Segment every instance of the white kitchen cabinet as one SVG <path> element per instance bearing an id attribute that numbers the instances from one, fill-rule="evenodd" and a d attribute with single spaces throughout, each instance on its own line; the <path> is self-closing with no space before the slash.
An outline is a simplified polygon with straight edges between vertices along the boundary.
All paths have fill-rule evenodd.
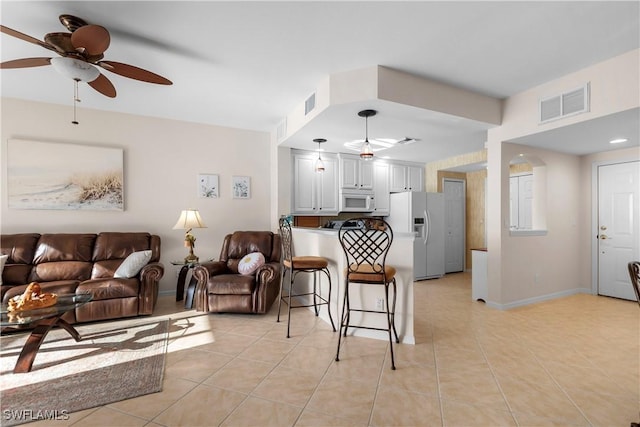
<path id="1" fill-rule="evenodd" d="M 340 168 L 340 188 L 348 190 L 372 190 L 374 185 L 373 180 L 373 163 L 370 161 L 361 160 L 359 156 L 346 154 L 339 154 Z"/>
<path id="2" fill-rule="evenodd" d="M 374 210 L 373 215 L 378 216 L 384 216 L 389 215 L 390 207 L 390 191 L 389 164 L 381 161 L 375 161 L 373 165 Z"/>
<path id="3" fill-rule="evenodd" d="M 424 191 L 424 167 L 420 166 L 403 163 L 390 163 L 390 192 L 417 191 L 417 192 Z"/>
<path id="4" fill-rule="evenodd" d="M 329 154 L 323 154 L 322 159 L 325 166 L 325 171 L 321 173 L 315 171 L 315 163 L 317 159 L 317 153 L 293 152 L 293 193 L 292 213 L 300 215 L 338 215 L 338 161 L 337 156 Z"/>

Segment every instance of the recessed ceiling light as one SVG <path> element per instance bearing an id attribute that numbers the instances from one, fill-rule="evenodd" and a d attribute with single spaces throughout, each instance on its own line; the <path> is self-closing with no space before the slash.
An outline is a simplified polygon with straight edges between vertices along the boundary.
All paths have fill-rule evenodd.
<path id="1" fill-rule="evenodd" d="M 611 140 L 608 142 L 611 144 L 623 143 L 628 141 L 628 139 L 624 138 L 619 138 Z"/>

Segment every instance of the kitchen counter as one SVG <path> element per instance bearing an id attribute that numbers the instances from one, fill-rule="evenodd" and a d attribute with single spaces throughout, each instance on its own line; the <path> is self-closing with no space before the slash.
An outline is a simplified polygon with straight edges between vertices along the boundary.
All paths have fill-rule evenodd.
<path id="1" fill-rule="evenodd" d="M 292 227 L 292 233 L 294 252 L 298 255 L 323 256 L 329 260 L 329 269 L 333 286 L 330 305 L 337 329 L 340 321 L 344 291 L 344 272 L 346 268 L 346 259 L 338 238 L 338 229 Z M 396 267 L 397 298 L 395 319 L 397 332 L 402 343 L 415 344 L 413 320 L 414 307 L 413 288 L 413 247 L 414 233 L 394 233 L 394 239 L 387 257 L 387 264 Z M 362 292 L 352 292 L 350 296 L 352 307 L 361 307 L 374 310 L 377 298 L 384 298 L 384 287 L 358 285 Z M 351 316 L 351 323 L 377 327 L 386 327 L 386 316 L 378 314 L 353 312 Z M 384 340 L 388 340 L 388 335 L 386 331 L 350 328 L 347 334 Z M 301 274 L 296 277 L 296 290 L 312 289 L 312 274 Z M 325 277 L 321 283 L 322 295 L 327 297 L 328 288 Z M 320 318 L 330 324 L 326 310 L 320 309 Z"/>

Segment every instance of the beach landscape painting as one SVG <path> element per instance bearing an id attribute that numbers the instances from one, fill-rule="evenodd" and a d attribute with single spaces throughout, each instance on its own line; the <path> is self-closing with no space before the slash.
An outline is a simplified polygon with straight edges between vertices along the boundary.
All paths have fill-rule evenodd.
<path id="1" fill-rule="evenodd" d="M 60 143 L 10 139 L 8 143 L 7 160 L 7 177 L 8 207 L 15 209 L 95 210 L 123 211 L 123 149 L 66 143 Z"/>

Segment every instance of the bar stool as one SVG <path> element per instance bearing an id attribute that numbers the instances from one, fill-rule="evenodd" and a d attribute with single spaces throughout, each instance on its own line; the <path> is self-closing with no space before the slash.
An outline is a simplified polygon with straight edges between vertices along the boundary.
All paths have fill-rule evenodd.
<path id="1" fill-rule="evenodd" d="M 341 227 L 338 236 L 346 257 L 347 265 L 345 276 L 345 287 L 339 338 L 335 361 L 339 361 L 339 357 L 342 335 L 346 339 L 348 327 L 387 331 L 389 336 L 391 359 L 391 369 L 395 370 L 392 332 L 395 337 L 395 341 L 399 344 L 399 340 L 395 325 L 396 285 L 395 268 L 386 264 L 386 257 L 393 240 L 393 231 L 385 220 L 367 217 L 350 219 L 363 226 L 357 229 Z M 372 310 L 360 308 L 352 308 L 350 303 L 349 290 L 354 284 L 384 286 L 385 298 L 385 310 Z M 386 315 L 387 323 L 387 328 L 373 327 L 350 324 L 351 312 L 377 313 Z M 390 307 L 389 303 L 389 288 L 391 284 L 393 289 L 393 300 Z"/>
<path id="2" fill-rule="evenodd" d="M 336 330 L 330 309 L 331 291 L 332 287 L 330 274 L 328 268 L 328 261 L 326 258 L 317 256 L 293 256 L 293 248 L 291 227 L 287 218 L 280 218 L 279 225 L 283 251 L 282 261 L 283 260 L 282 276 L 277 321 L 280 322 L 281 305 L 283 301 L 288 307 L 288 315 L 287 338 L 290 338 L 291 309 L 295 308 L 314 307 L 315 315 L 319 316 L 319 305 L 327 305 L 328 314 L 334 333 Z M 313 273 L 313 291 L 296 294 L 293 293 L 293 287 L 295 279 L 298 273 Z M 326 299 L 321 295 L 320 282 L 318 278 L 321 272 L 325 274 L 328 280 L 328 294 Z M 291 298 L 294 297 L 309 296 L 313 296 L 313 304 L 292 305 Z M 289 287 L 287 296 L 283 294 L 284 281 L 287 271 L 289 272 Z"/>
<path id="3" fill-rule="evenodd" d="M 638 304 L 640 305 L 640 261 L 633 261 L 628 263 L 628 269 L 631 281 L 636 297 Z"/>

